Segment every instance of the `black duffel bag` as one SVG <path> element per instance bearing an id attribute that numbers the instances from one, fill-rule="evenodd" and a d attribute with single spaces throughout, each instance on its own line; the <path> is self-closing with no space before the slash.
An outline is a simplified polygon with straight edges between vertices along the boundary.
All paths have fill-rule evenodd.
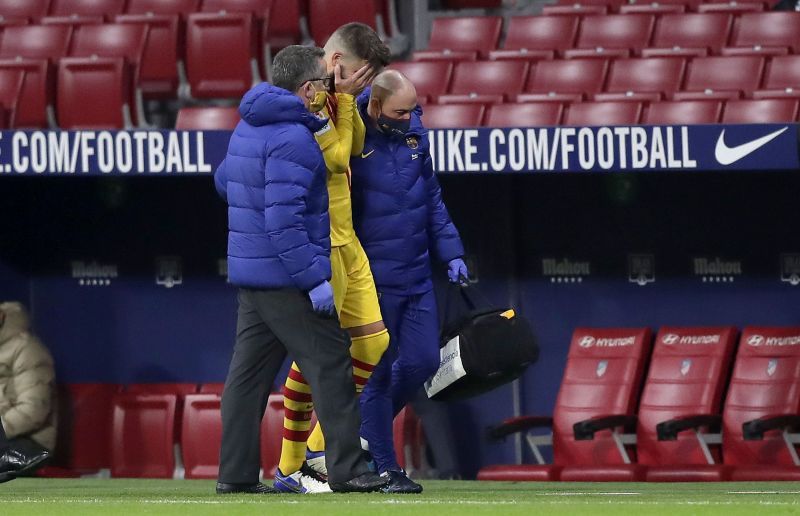
<path id="1" fill-rule="evenodd" d="M 440 365 L 438 370 L 424 385 L 429 398 L 441 401 L 462 399 L 485 393 L 520 377 L 529 365 L 538 360 L 539 348 L 528 321 L 508 308 L 496 308 L 486 301 L 479 307 L 473 294 L 479 294 L 473 286 L 461 286 L 451 285 L 448 289 L 445 304 L 440 343 Z M 457 316 L 450 313 L 455 290 L 463 306 Z"/>

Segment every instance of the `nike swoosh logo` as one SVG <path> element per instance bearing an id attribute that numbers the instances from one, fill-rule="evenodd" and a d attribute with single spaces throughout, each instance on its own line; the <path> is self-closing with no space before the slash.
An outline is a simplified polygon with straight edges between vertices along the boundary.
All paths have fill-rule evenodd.
<path id="1" fill-rule="evenodd" d="M 362 152 L 361 154 L 361 158 L 364 159 L 365 159 L 371 155 L 374 151 L 374 149 L 369 152 L 365 154 L 365 153 Z"/>
<path id="2" fill-rule="evenodd" d="M 717 141 L 715 152 L 715 157 L 720 164 L 727 165 L 734 163 L 745 157 L 768 143 L 787 130 L 788 126 L 780 130 L 774 132 L 752 141 L 733 147 L 729 147 L 724 143 L 725 129 L 723 129 Z"/>

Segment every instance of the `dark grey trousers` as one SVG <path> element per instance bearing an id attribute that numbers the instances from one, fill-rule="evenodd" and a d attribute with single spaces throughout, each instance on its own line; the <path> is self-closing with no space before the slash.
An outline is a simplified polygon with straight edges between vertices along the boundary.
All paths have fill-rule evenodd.
<path id="1" fill-rule="evenodd" d="M 222 435 L 219 483 L 250 484 L 258 481 L 260 465 L 260 427 L 267 403 L 270 390 L 288 352 L 298 364 L 312 390 L 317 417 L 325 430 L 327 467 L 330 482 L 345 482 L 368 471 L 368 467 L 362 457 L 359 435 L 360 417 L 352 375 L 352 363 L 349 351 L 350 339 L 335 317 L 325 317 L 314 312 L 307 294 L 295 289 L 259 290 L 240 289 L 236 342 L 222 398 Z M 281 435 L 277 433 L 269 438 L 280 439 Z"/>
<path id="2" fill-rule="evenodd" d="M 1 421 L 0 422 L 0 452 L 2 452 L 7 447 L 9 443 Z"/>

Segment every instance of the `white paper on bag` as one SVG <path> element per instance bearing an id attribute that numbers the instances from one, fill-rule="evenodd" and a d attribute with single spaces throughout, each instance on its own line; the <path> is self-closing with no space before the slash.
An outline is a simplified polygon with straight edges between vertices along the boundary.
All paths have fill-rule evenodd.
<path id="1" fill-rule="evenodd" d="M 465 376 L 466 372 L 463 365 L 460 353 L 460 336 L 457 335 L 444 346 L 440 350 L 440 365 L 437 371 L 425 384 L 425 388 L 428 398 L 432 397 L 459 379 Z"/>

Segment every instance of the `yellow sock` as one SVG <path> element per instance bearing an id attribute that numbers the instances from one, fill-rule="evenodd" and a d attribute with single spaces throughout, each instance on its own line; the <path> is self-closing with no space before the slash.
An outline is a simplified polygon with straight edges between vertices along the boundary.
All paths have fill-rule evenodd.
<path id="1" fill-rule="evenodd" d="M 351 346 L 350 350 L 353 361 L 353 376 L 357 393 L 360 395 L 373 371 L 389 344 L 389 337 L 388 330 L 384 329 L 379 332 L 369 335 L 351 338 Z M 324 435 L 320 424 L 317 424 L 308 439 L 307 444 L 308 449 L 315 452 L 324 451 L 325 447 Z"/>
<path id="2" fill-rule="evenodd" d="M 310 388 L 300 372 L 298 366 L 293 362 L 283 389 L 284 399 L 284 423 L 279 470 L 285 475 L 292 474 L 300 469 L 305 459 L 306 442 L 309 435 L 313 405 Z"/>

